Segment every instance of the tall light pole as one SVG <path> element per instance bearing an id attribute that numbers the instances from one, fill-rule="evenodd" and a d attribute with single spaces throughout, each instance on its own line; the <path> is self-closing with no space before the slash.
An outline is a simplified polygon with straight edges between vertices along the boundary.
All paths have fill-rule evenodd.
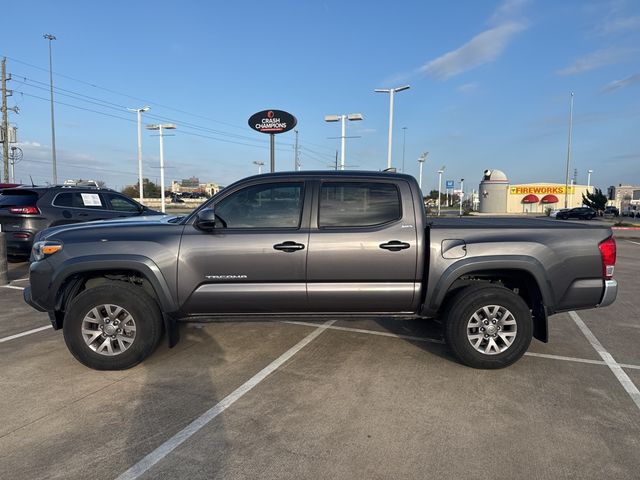
<path id="1" fill-rule="evenodd" d="M 56 39 L 55 35 L 49 34 L 44 34 L 42 37 L 48 40 L 49 48 L 49 57 L 50 89 L 50 100 L 51 122 L 52 148 L 52 157 L 53 185 L 57 184 L 57 175 L 56 156 L 55 133 L 54 110 L 53 80 L 52 71 L 52 50 L 51 41 Z"/>
<path id="2" fill-rule="evenodd" d="M 420 189 L 422 192 L 422 182 L 423 170 L 423 166 L 426 160 L 428 153 L 429 152 L 423 152 L 418 159 L 419 165 L 420 163 L 419 176 L 419 183 Z"/>
<path id="3" fill-rule="evenodd" d="M 445 166 L 442 166 L 438 171 L 439 178 L 438 197 L 438 216 L 440 216 L 441 210 L 441 196 L 442 176 L 445 170 Z"/>
<path id="4" fill-rule="evenodd" d="M 341 122 L 341 152 L 339 169 L 344 171 L 345 167 L 345 156 L 346 122 L 347 120 L 352 121 L 359 121 L 363 120 L 363 115 L 360 113 L 353 113 L 345 115 L 325 115 L 325 122 Z"/>
<path id="5" fill-rule="evenodd" d="M 137 131 L 138 163 L 139 185 L 139 202 L 142 204 L 144 200 L 143 185 L 142 157 L 142 141 L 141 118 L 141 113 L 149 110 L 151 108 L 149 106 L 145 106 L 137 109 L 128 108 L 129 111 L 137 112 Z"/>
<path id="6" fill-rule="evenodd" d="M 175 129 L 177 125 L 169 123 L 167 124 L 150 124 L 146 126 L 146 129 L 151 130 L 159 130 L 160 146 L 160 162 L 161 184 L 161 210 L 164 214 L 166 210 L 165 201 L 165 194 L 164 155 L 163 130 L 168 129 Z"/>
<path id="7" fill-rule="evenodd" d="M 592 168 L 591 170 L 590 168 L 587 173 L 588 173 L 588 178 L 587 187 L 590 187 L 591 185 L 591 175 L 593 172 Z"/>
<path id="8" fill-rule="evenodd" d="M 254 164 L 258 166 L 258 173 L 259 175 L 262 174 L 262 168 L 264 164 L 264 162 L 262 161 L 253 161 L 253 165 Z"/>
<path id="9" fill-rule="evenodd" d="M 459 205 L 459 215 L 462 216 L 462 206 L 464 194 L 464 179 L 463 177 L 460 181 L 460 186 Z"/>
<path id="10" fill-rule="evenodd" d="M 406 132 L 407 128 L 405 125 L 403 128 L 402 126 L 403 134 L 403 141 L 402 160 L 402 173 L 405 173 L 405 154 L 406 136 Z"/>
<path id="11" fill-rule="evenodd" d="M 409 84 L 404 86 L 387 89 L 375 89 L 374 91 L 377 93 L 389 93 L 390 100 L 389 115 L 388 147 L 387 168 L 391 168 L 392 162 L 392 141 L 393 121 L 394 101 L 394 97 L 395 93 L 403 91 L 410 88 Z"/>
<path id="12" fill-rule="evenodd" d="M 574 94 L 572 91 L 570 94 L 570 107 L 569 124 L 568 145 L 566 167 L 565 191 L 564 206 L 566 208 L 568 208 L 568 199 L 569 177 L 569 172 L 571 159 L 572 149 L 572 132 L 573 112 Z"/>

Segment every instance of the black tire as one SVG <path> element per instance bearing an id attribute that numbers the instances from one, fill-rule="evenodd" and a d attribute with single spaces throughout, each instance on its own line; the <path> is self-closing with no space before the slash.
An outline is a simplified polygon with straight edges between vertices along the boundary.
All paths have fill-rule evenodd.
<path id="1" fill-rule="evenodd" d="M 503 368 L 512 364 L 521 358 L 527 350 L 532 339 L 533 329 L 531 313 L 529 308 L 522 298 L 508 289 L 490 284 L 469 286 L 457 292 L 449 302 L 445 311 L 444 320 L 445 340 L 452 353 L 464 364 L 471 367 L 481 369 L 494 369 Z M 486 306 L 498 306 L 511 313 L 515 322 L 515 327 L 511 326 L 501 328 L 516 328 L 512 343 L 499 353 L 484 353 L 476 349 L 468 336 L 468 328 L 474 313 Z M 496 337 L 494 343 L 500 343 L 504 346 L 503 337 Z M 478 340 L 484 343 L 489 340 Z"/>
<path id="2" fill-rule="evenodd" d="M 64 319 L 63 332 L 66 345 L 75 358 L 88 367 L 98 370 L 121 370 L 131 368 L 149 356 L 156 348 L 161 338 L 163 325 L 161 312 L 155 300 L 150 297 L 142 288 L 120 282 L 112 282 L 111 284 L 98 286 L 85 291 L 73 299 Z M 126 349 L 121 348 L 125 343 L 115 342 L 116 348 L 123 350 L 115 355 L 98 353 L 87 344 L 82 332 L 84 318 L 90 315 L 94 308 L 100 309 L 105 304 L 121 307 L 130 315 L 134 322 L 135 334 Z M 103 340 L 99 336 L 94 342 L 99 343 Z"/>

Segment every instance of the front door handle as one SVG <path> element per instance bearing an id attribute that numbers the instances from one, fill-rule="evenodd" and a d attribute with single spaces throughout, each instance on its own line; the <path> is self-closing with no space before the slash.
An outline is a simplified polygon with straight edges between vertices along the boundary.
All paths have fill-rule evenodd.
<path id="1" fill-rule="evenodd" d="M 408 243 L 402 242 L 395 240 L 386 243 L 380 244 L 380 248 L 389 250 L 394 252 L 409 248 L 410 248 L 410 244 Z"/>
<path id="2" fill-rule="evenodd" d="M 286 241 L 282 243 L 274 245 L 273 248 L 277 250 L 282 251 L 289 253 L 301 250 L 302 250 L 306 247 L 302 244 L 301 244 L 291 241 Z"/>

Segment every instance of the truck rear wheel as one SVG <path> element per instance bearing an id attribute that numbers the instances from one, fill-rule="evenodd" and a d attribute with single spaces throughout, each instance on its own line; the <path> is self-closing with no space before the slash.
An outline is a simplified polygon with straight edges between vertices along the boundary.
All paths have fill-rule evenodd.
<path id="1" fill-rule="evenodd" d="M 152 353 L 158 345 L 162 332 L 162 318 L 160 310 L 156 302 L 140 288 L 114 282 L 113 284 L 97 286 L 83 292 L 73 300 L 65 316 L 63 330 L 66 345 L 75 358 L 88 367 L 99 370 L 120 370 L 130 368 L 142 361 Z"/>
<path id="2" fill-rule="evenodd" d="M 522 298 L 507 288 L 491 285 L 474 285 L 463 289 L 452 298 L 445 313 L 445 340 L 450 349 L 462 363 L 473 368 L 488 369 L 502 368 L 511 365 L 523 356 L 531 342 L 533 330 L 531 313 L 529 308 Z"/>

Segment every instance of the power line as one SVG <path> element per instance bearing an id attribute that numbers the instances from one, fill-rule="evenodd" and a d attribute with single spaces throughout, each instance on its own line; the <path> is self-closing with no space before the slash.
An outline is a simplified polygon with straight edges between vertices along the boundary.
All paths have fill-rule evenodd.
<path id="1" fill-rule="evenodd" d="M 215 119 L 176 108 L 156 102 L 127 94 L 111 89 L 67 75 L 55 72 L 52 73 L 55 75 L 64 78 L 101 90 L 138 101 L 154 104 L 154 105 L 191 116 L 207 120 L 213 122 L 218 123 L 236 128 L 240 128 L 244 129 L 245 127 Z M 0 54 L 13 61 L 42 71 L 48 72 L 49 70 L 39 66 L 28 63 L 18 59 Z"/>
<path id="2" fill-rule="evenodd" d="M 157 120 L 175 123 L 181 126 L 218 135 L 241 139 L 262 144 L 267 146 L 268 141 L 261 139 L 213 129 L 199 125 L 191 123 L 181 119 L 177 119 L 154 114 L 147 113 L 146 116 Z M 54 90 L 59 95 L 67 97 L 94 105 L 118 111 L 125 111 L 127 107 L 105 100 L 89 96 L 70 90 L 55 87 Z M 26 81 L 21 83 L 28 87 L 49 91 L 48 87 L 29 84 L 25 82 L 29 81 L 45 85 L 46 84 L 21 75 L 18 78 L 22 78 Z M 291 143 L 279 143 L 282 145 L 294 146 Z M 215 139 L 213 136 L 208 138 Z"/>

